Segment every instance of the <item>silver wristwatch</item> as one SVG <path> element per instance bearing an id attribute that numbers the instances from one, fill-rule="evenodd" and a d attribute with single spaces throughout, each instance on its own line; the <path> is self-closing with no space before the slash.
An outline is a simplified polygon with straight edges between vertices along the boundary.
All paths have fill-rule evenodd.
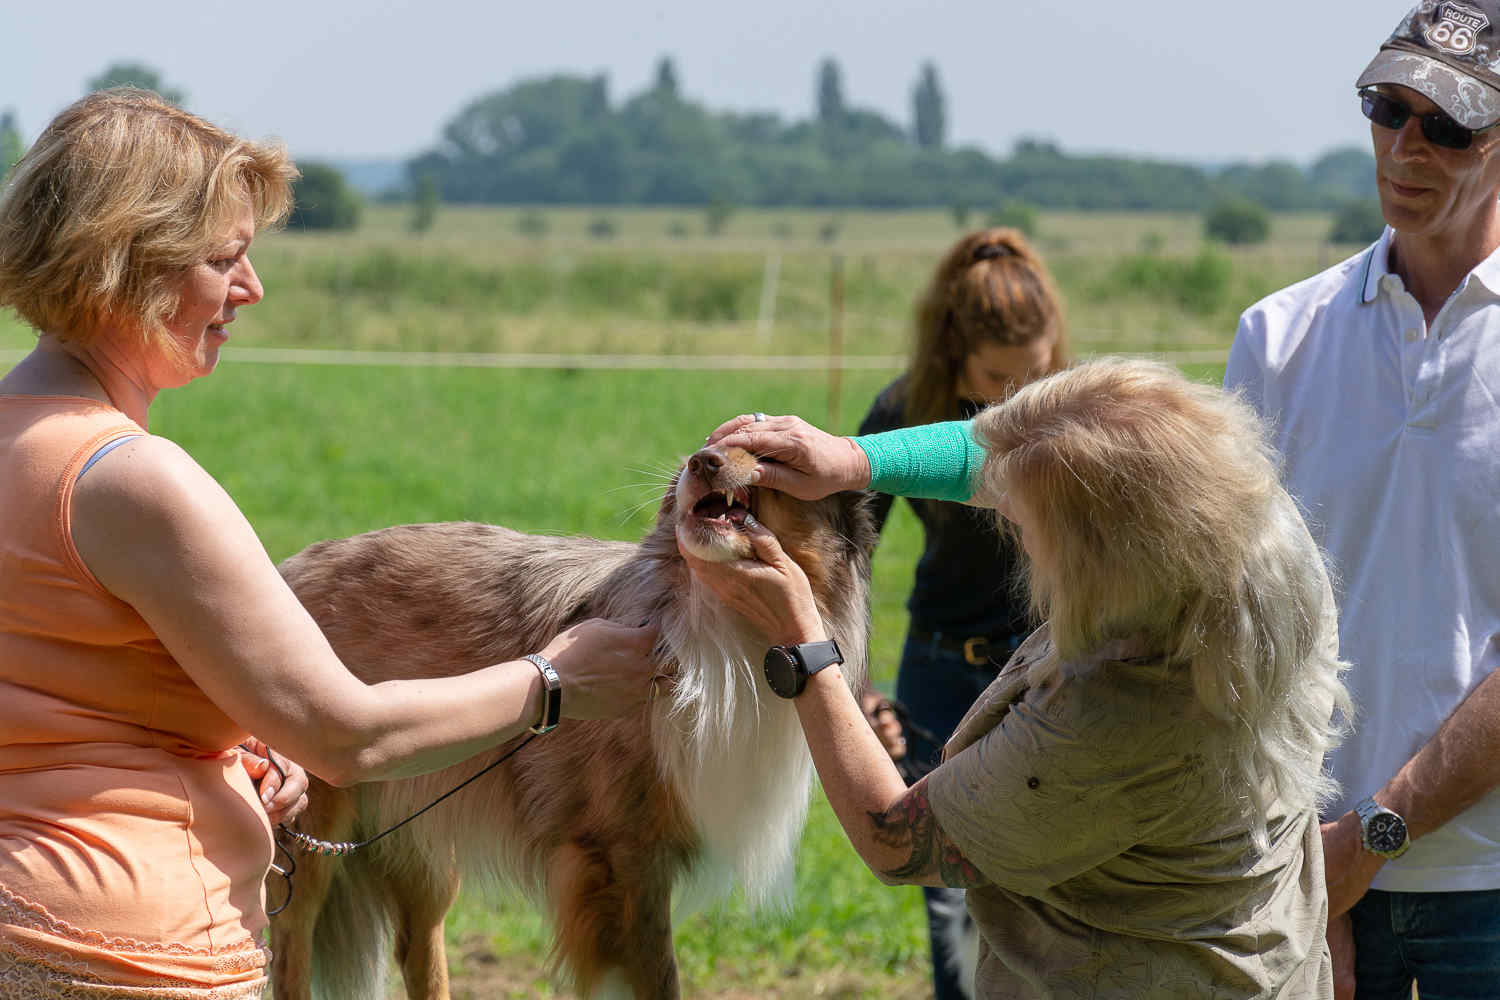
<path id="1" fill-rule="evenodd" d="M 1410 848 L 1411 842 L 1405 821 L 1399 814 L 1382 806 L 1371 797 L 1367 797 L 1354 806 L 1354 810 L 1360 821 L 1362 846 L 1368 851 L 1387 860 L 1398 858 Z"/>
<path id="2" fill-rule="evenodd" d="M 530 662 L 539 670 L 543 683 L 543 704 L 541 717 L 538 723 L 530 727 L 530 732 L 541 735 L 549 732 L 556 727 L 560 719 L 562 696 L 562 687 L 560 678 L 552 664 L 542 654 L 527 654 L 521 658 Z"/>

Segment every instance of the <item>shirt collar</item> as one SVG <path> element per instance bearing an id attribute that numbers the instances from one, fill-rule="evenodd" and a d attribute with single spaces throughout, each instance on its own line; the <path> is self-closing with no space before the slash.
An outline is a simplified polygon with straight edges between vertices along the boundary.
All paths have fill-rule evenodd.
<path id="1" fill-rule="evenodd" d="M 1500 296 L 1500 248 L 1498 248 L 1470 272 L 1472 276 L 1477 279 L 1489 290 L 1492 295 Z"/>
<path id="2" fill-rule="evenodd" d="M 1394 231 L 1388 225 L 1379 239 L 1365 256 L 1362 303 L 1373 302 L 1382 288 L 1382 280 L 1389 272 L 1389 252 Z M 1470 272 L 1471 276 L 1479 280 L 1493 295 L 1500 296 L 1500 249 L 1499 247 Z"/>
<path id="3" fill-rule="evenodd" d="M 1394 231 L 1387 225 L 1380 237 L 1367 254 L 1364 266 L 1364 275 L 1362 297 L 1362 303 L 1370 303 L 1378 296 L 1381 286 L 1381 280 L 1389 271 L 1389 250 Z"/>

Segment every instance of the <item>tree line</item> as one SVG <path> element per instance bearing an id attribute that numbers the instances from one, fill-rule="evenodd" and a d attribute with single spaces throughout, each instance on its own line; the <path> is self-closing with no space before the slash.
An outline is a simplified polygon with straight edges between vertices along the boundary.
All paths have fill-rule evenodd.
<path id="1" fill-rule="evenodd" d="M 946 101 L 935 65 L 923 64 L 911 89 L 911 119 L 907 125 L 847 102 L 838 63 L 826 58 L 815 71 L 813 114 L 805 120 L 785 120 L 775 113 L 715 111 L 683 96 L 673 61 L 663 57 L 650 86 L 617 104 L 610 99 L 607 77 L 564 74 L 528 79 L 474 99 L 445 122 L 437 145 L 406 163 L 410 186 L 434 185 L 443 201 L 459 203 L 564 203 L 898 208 L 941 205 L 989 210 L 1012 201 L 1051 209 L 1200 211 L 1230 198 L 1250 201 L 1272 211 L 1321 210 L 1375 193 L 1373 161 L 1368 151 L 1352 148 L 1329 151 L 1305 169 L 1286 161 L 1213 167 L 1121 156 L 1070 155 L 1046 139 L 1021 138 L 1006 158 L 947 143 Z"/>
<path id="2" fill-rule="evenodd" d="M 438 201 L 455 203 L 688 205 L 834 207 L 893 208 L 947 206 L 957 217 L 1024 218 L 1031 209 L 1209 211 L 1228 203 L 1273 211 L 1350 209 L 1369 215 L 1375 192 L 1373 159 L 1366 149 L 1330 150 L 1304 169 L 1287 161 L 1213 167 L 1123 156 L 1072 155 L 1044 138 L 1021 138 L 1005 158 L 948 143 L 946 99 L 935 64 L 923 63 L 913 83 L 909 124 L 849 103 L 837 61 L 824 58 L 814 74 L 812 112 L 805 120 L 785 120 L 775 113 L 714 111 L 683 96 L 675 63 L 664 56 L 650 85 L 622 102 L 611 101 L 606 77 L 559 74 L 522 81 L 472 100 L 443 125 L 437 145 L 406 163 L 407 184 L 394 196 L 415 201 L 428 223 Z M 329 216 L 305 220 L 311 225 L 353 226 L 359 201 L 330 167 L 304 162 L 298 207 Z M 140 63 L 116 63 L 86 83 L 87 91 L 126 83 L 155 90 L 177 104 L 186 96 Z M 13 113 L 0 113 L 0 177 L 24 151 Z"/>

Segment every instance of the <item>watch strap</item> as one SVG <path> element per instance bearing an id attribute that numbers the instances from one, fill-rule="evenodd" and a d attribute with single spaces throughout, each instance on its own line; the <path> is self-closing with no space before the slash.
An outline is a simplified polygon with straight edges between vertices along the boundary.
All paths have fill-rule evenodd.
<path id="1" fill-rule="evenodd" d="M 845 662 L 836 640 L 829 639 L 823 641 L 800 644 L 790 648 L 803 667 L 809 677 L 827 667 Z"/>
<path id="2" fill-rule="evenodd" d="M 556 727 L 561 718 L 562 688 L 560 677 L 551 663 L 543 655 L 532 653 L 521 657 L 536 666 L 543 680 L 544 692 L 543 708 L 539 722 L 529 727 L 531 732 L 537 734 L 545 734 Z"/>

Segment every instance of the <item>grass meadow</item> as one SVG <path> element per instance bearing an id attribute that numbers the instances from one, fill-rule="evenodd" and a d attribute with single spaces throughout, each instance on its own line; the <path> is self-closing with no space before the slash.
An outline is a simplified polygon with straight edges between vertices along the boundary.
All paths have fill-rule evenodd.
<path id="1" fill-rule="evenodd" d="M 836 431 L 852 433 L 870 399 L 896 372 L 906 348 L 912 304 L 940 254 L 960 232 L 948 212 L 739 212 L 720 236 L 705 236 L 701 213 L 688 210 L 443 208 L 432 232 L 407 233 L 405 208 L 377 205 L 354 234 L 265 233 L 253 253 L 268 299 L 241 313 L 217 374 L 157 400 L 151 429 L 178 441 L 226 486 L 277 560 L 312 542 L 403 522 L 473 519 L 534 531 L 638 540 L 648 529 L 668 473 L 725 416 L 756 410 L 801 413 Z M 1196 377 L 1216 381 L 1239 311 L 1264 294 L 1355 252 L 1323 243 L 1330 222 L 1323 216 L 1276 217 L 1270 243 L 1246 250 L 1205 247 L 1197 217 L 1042 214 L 1036 241 L 1058 277 L 1079 353 L 1197 351 L 1204 360 L 1184 366 Z M 788 910 L 750 913 L 739 899 L 679 921 L 677 940 L 686 996 L 919 998 L 928 994 L 926 929 L 918 889 L 882 887 L 855 856 L 817 792 Z M 236 359 L 236 348 L 299 348 L 516 354 L 720 355 L 817 358 L 829 354 L 834 269 L 843 273 L 842 353 L 871 366 L 846 370 L 835 388 L 827 372 L 786 365 L 760 371 L 500 367 L 261 364 Z M 547 930 L 524 904 L 465 895 L 450 916 L 448 930 L 456 996 L 554 997 L 541 972 Z M 905 627 L 904 602 L 921 539 L 915 518 L 898 505 L 876 555 L 871 663 L 877 685 L 889 688 Z M 28 347 L 32 336 L 12 315 L 0 315 L 0 371 Z"/>

